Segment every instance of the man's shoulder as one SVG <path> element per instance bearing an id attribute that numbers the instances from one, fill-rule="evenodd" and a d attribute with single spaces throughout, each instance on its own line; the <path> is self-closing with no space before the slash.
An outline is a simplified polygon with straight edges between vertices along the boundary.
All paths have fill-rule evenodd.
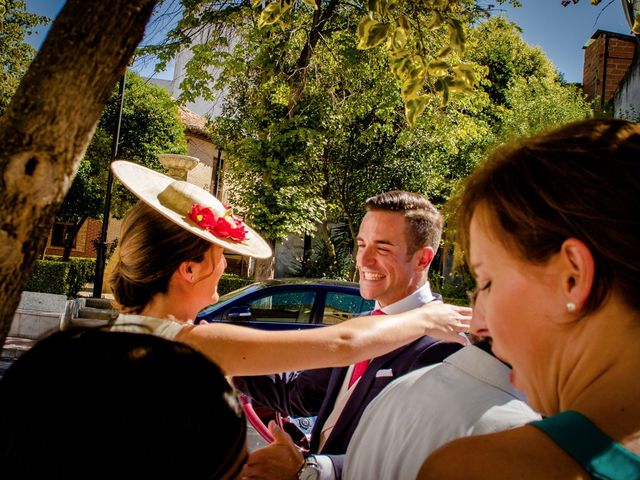
<path id="1" fill-rule="evenodd" d="M 403 347 L 400 347 L 409 350 L 421 351 L 430 350 L 440 350 L 444 352 L 449 352 L 447 356 L 461 349 L 464 346 L 455 342 L 451 342 L 434 338 L 429 336 L 424 336 Z"/>
<path id="2" fill-rule="evenodd" d="M 443 341 L 426 336 L 397 349 L 393 352 L 382 357 L 387 365 L 394 365 L 403 375 L 410 371 L 435 364 L 440 363 L 445 359 L 459 350 L 462 346 L 457 343 Z"/>

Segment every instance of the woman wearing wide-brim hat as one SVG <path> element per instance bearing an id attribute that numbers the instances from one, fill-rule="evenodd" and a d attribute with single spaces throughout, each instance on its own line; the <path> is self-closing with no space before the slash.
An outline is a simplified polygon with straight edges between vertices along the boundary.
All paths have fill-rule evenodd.
<path id="1" fill-rule="evenodd" d="M 217 284 L 226 266 L 223 249 L 255 258 L 269 258 L 272 250 L 259 235 L 235 216 L 214 197 L 204 190 L 190 183 L 176 180 L 131 162 L 115 161 L 112 165 L 113 172 L 141 201 L 126 214 L 121 230 L 117 262 L 110 280 L 111 289 L 122 313 L 115 322 L 114 328 L 121 330 L 149 331 L 160 336 L 189 344 L 208 356 L 229 375 L 248 375 L 346 365 L 386 353 L 424 335 L 463 343 L 459 333 L 468 329 L 470 309 L 433 302 L 420 309 L 400 315 L 361 317 L 321 329 L 271 332 L 220 323 L 193 325 L 192 321 L 201 309 L 217 301 Z"/>

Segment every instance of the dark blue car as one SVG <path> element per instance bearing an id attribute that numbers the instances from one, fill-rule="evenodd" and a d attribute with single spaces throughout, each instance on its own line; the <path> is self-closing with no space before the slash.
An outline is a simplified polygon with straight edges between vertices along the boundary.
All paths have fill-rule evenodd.
<path id="1" fill-rule="evenodd" d="M 343 321 L 370 311 L 374 309 L 374 301 L 360 298 L 358 283 L 321 279 L 284 279 L 282 280 L 271 280 L 255 283 L 222 296 L 216 304 L 208 307 L 199 313 L 196 323 L 200 320 L 229 323 L 263 329 L 278 330 L 312 328 L 339 323 Z M 265 424 L 272 419 L 279 419 L 275 412 L 267 407 L 251 404 L 245 396 L 245 412 L 250 423 L 268 442 L 273 441 Z M 308 439 L 314 423 L 314 417 L 301 417 L 282 422 L 282 425 L 300 446 L 308 448 Z M 264 444 L 253 445 L 254 449 Z"/>
<path id="2" fill-rule="evenodd" d="M 365 300 L 360 297 L 358 283 L 320 279 L 284 279 L 258 282 L 222 296 L 217 304 L 206 308 L 198 314 L 197 320 L 205 320 L 209 322 L 220 322 L 251 326 L 256 328 L 272 330 L 311 328 L 338 323 L 374 309 L 373 300 Z"/>

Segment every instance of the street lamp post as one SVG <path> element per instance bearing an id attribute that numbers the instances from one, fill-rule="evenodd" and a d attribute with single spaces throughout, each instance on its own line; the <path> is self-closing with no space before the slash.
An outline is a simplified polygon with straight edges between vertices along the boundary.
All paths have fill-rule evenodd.
<path id="1" fill-rule="evenodd" d="M 126 70 L 119 83 L 119 103 L 114 135 L 113 138 L 111 156 L 109 164 L 105 203 L 104 207 L 101 234 L 97 254 L 93 295 L 94 298 L 101 298 L 102 294 L 103 278 L 105 266 L 107 241 L 106 240 L 110 213 L 113 182 L 113 175 L 110 167 L 111 163 L 115 160 L 118 154 L 118 150 L 123 108 L 126 78 Z"/>

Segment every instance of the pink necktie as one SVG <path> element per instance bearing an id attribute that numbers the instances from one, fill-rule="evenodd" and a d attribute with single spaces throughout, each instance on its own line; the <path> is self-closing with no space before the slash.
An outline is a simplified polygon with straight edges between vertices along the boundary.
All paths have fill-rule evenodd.
<path id="1" fill-rule="evenodd" d="M 349 381 L 348 387 L 350 388 L 365 372 L 371 360 L 362 360 L 364 361 L 357 362 L 354 366 L 351 377 Z M 381 309 L 377 309 L 372 312 L 372 315 L 384 315 L 385 313 Z"/>

